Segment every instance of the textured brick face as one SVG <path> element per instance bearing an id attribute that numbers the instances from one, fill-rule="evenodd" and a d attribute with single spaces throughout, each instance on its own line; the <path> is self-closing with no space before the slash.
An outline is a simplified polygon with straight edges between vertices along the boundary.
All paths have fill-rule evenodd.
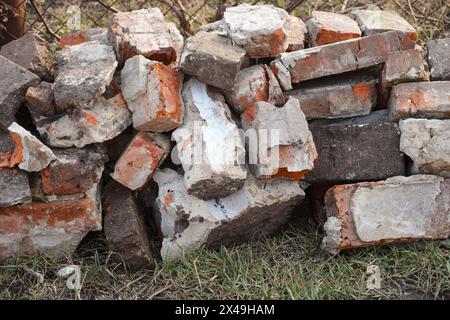
<path id="1" fill-rule="evenodd" d="M 10 258 L 25 255 L 31 255 L 42 253 L 57 256 L 61 256 L 68 253 L 73 253 L 79 243 L 88 232 L 101 229 L 101 214 L 93 201 L 87 198 L 77 200 L 63 201 L 48 203 L 42 203 L 36 202 L 0 209 L 0 261 Z"/>
<path id="2" fill-rule="evenodd" d="M 114 172 L 111 176 L 123 185 L 132 190 L 136 190 L 142 188 L 151 176 L 158 165 L 163 161 L 170 151 L 170 144 L 167 138 L 160 135 L 152 134 L 145 132 L 139 132 L 133 139 L 116 163 Z"/>
<path id="3" fill-rule="evenodd" d="M 361 37 L 361 32 L 357 23 L 349 17 L 344 15 L 329 12 L 317 11 L 313 11 L 311 19 L 306 22 L 308 28 L 309 40 L 311 46 L 318 46 L 332 43 L 351 39 Z"/>

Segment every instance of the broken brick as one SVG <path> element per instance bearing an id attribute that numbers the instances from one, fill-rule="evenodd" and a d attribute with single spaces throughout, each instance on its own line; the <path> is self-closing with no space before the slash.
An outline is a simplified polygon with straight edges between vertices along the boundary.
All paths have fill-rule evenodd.
<path id="1" fill-rule="evenodd" d="M 26 172 L 15 169 L 5 168 L 0 168 L 0 208 L 9 207 L 17 204 L 31 202 L 31 194 L 28 177 Z M 0 237 L 1 239 L 1 232 Z"/>
<path id="2" fill-rule="evenodd" d="M 159 61 L 167 65 L 178 60 L 183 44 L 183 38 L 174 24 L 167 22 L 159 8 L 151 8 L 125 12 L 114 13 L 109 24 L 108 34 L 117 56 L 118 62 L 123 63 L 128 59 L 136 55 L 141 55 L 148 59 Z"/>
<path id="3" fill-rule="evenodd" d="M 404 175 L 406 171 L 404 157 L 400 150 L 400 137 L 398 124 L 389 121 L 387 110 L 378 110 L 366 116 L 335 120 L 322 119 L 310 121 L 309 128 L 313 135 L 318 154 L 318 159 L 313 170 L 304 177 L 305 181 L 312 183 L 331 183 L 342 182 L 342 183 L 384 179 L 395 175 Z"/>
<path id="4" fill-rule="evenodd" d="M 442 39 L 438 39 L 427 41 L 427 57 L 430 68 L 431 80 L 435 81 L 438 80 L 450 80 L 450 57 L 449 53 L 450 49 L 450 38 L 446 38 Z"/>
<path id="5" fill-rule="evenodd" d="M 49 203 L 35 202 L 13 206 L 8 208 L 0 209 L 0 261 L 14 259 L 20 256 L 43 254 L 61 258 L 68 254 L 73 254 L 78 245 L 88 232 L 101 230 L 102 226 L 101 210 L 98 203 L 89 197 L 78 200 L 59 201 Z"/>
<path id="6" fill-rule="evenodd" d="M 307 37 L 307 28 L 304 22 L 300 18 L 290 15 L 287 19 L 287 23 L 284 25 L 287 29 L 287 37 L 288 47 L 286 52 L 290 52 L 305 49 L 305 44 Z"/>
<path id="7" fill-rule="evenodd" d="M 225 90 L 230 90 L 233 88 L 235 79 L 242 66 L 246 61 L 245 54 L 245 50 L 233 45 L 230 39 L 226 37 L 220 31 L 198 31 L 195 35 L 188 38 L 183 49 L 180 65 L 184 73 L 195 77 L 199 80 L 209 85 Z"/>
<path id="8" fill-rule="evenodd" d="M 428 68 L 425 59 L 423 58 L 423 54 L 422 50 L 410 49 L 408 50 L 399 51 L 388 54 L 382 73 L 381 78 L 383 85 L 387 86 L 391 86 L 399 83 L 406 82 L 425 81 L 429 80 Z"/>
<path id="9" fill-rule="evenodd" d="M 450 120 L 424 119 L 418 119 L 408 118 L 410 119 L 400 120 L 399 125 L 401 133 L 400 142 L 400 150 L 411 158 L 419 172 L 439 175 L 450 179 Z"/>
<path id="10" fill-rule="evenodd" d="M 396 121 L 400 119 L 413 117 L 422 118 L 450 118 L 450 81 L 435 81 L 431 82 L 419 82 L 403 83 L 396 85 L 392 88 L 390 97 L 388 104 L 391 120 Z"/>
<path id="11" fill-rule="evenodd" d="M 80 148 L 93 143 L 101 143 L 112 139 L 118 135 L 128 127 L 131 123 L 131 114 L 121 94 L 119 94 L 114 97 L 109 99 L 99 98 L 90 109 L 81 109 L 72 111 L 71 113 L 54 118 L 50 118 L 40 122 L 37 126 L 38 131 L 49 146 L 60 148 L 68 148 L 73 146 Z"/>
<path id="12" fill-rule="evenodd" d="M 386 10 L 355 10 L 350 12 L 350 16 L 357 21 L 364 36 L 368 36 L 389 31 L 396 31 L 399 37 L 400 42 L 402 49 L 413 49 L 417 38 L 417 34 L 414 28 L 402 17 L 397 12 Z"/>
<path id="13" fill-rule="evenodd" d="M 256 5 L 242 4 L 237 6 L 227 8 L 224 13 L 224 21 L 228 35 L 235 44 L 246 50 L 246 55 L 250 58 L 274 57 L 287 50 L 289 44 L 288 41 L 289 15 L 285 10 L 269 5 Z"/>
<path id="14" fill-rule="evenodd" d="M 104 163 L 106 160 L 105 154 L 97 148 L 92 146 L 89 146 L 82 149 L 73 148 L 63 149 L 54 149 L 53 151 L 56 157 L 54 161 L 40 173 L 43 193 L 46 195 L 67 195 L 81 193 L 85 193 L 99 183 L 101 178 L 104 167 Z"/>
<path id="15" fill-rule="evenodd" d="M 149 267 L 154 266 L 155 262 L 152 255 L 148 232 L 141 209 L 133 193 L 113 180 L 111 180 L 105 188 L 102 196 L 103 200 L 104 214 L 104 230 L 108 246 L 110 250 L 118 254 L 132 271 L 136 271 L 145 267 Z"/>
<path id="16" fill-rule="evenodd" d="M 40 82 L 39 77 L 8 59 L 0 55 L 0 69 L 4 75 L 9 75 L 0 77 L 0 124 L 3 128 L 7 128 L 11 123 L 15 121 L 15 115 L 24 100 L 25 93 L 28 87 L 37 85 Z"/>
<path id="17" fill-rule="evenodd" d="M 13 163 L 17 163 L 20 169 L 31 172 L 34 171 L 39 171 L 48 166 L 50 162 L 54 160 L 55 156 L 50 149 L 28 131 L 15 122 L 8 127 L 8 130 L 15 145 L 14 152 L 11 158 Z"/>
<path id="18" fill-rule="evenodd" d="M 377 102 L 376 85 L 376 80 L 365 76 L 356 77 L 312 80 L 308 82 L 304 82 L 300 88 L 286 92 L 286 95 L 295 97 L 299 100 L 301 108 L 307 119 L 328 118 L 342 118 L 366 115 L 375 107 Z"/>
<path id="19" fill-rule="evenodd" d="M 287 53 L 281 54 L 280 58 L 271 63 L 272 69 L 282 84 L 287 82 L 279 77 L 282 75 L 285 77 L 286 71 L 282 69 L 287 69 L 290 74 L 291 82 L 295 83 L 316 78 L 333 75 L 369 67 L 383 63 L 389 53 L 400 50 L 400 45 L 396 33 L 393 31 L 366 37 L 353 39 Z M 285 90 L 288 85 L 284 85 Z"/>
<path id="20" fill-rule="evenodd" d="M 29 111 L 32 118 L 35 123 L 45 118 L 54 116 L 56 111 L 55 110 L 55 105 L 53 95 L 53 91 L 52 84 L 47 82 L 41 82 L 38 86 L 34 87 L 29 87 L 26 92 L 25 99 L 26 105 Z"/>
<path id="21" fill-rule="evenodd" d="M 109 44 L 108 36 L 107 32 L 108 32 L 106 28 L 89 28 L 82 31 L 70 32 L 72 33 L 66 33 L 62 35 L 59 41 L 59 48 L 62 49 L 67 46 L 78 45 L 90 41 L 98 41 L 104 44 Z"/>
<path id="22" fill-rule="evenodd" d="M 231 113 L 223 97 L 218 91 L 208 87 L 203 83 L 192 77 L 184 84 L 182 95 L 186 109 L 185 121 L 182 126 L 175 130 L 172 135 L 177 144 L 178 157 L 185 172 L 185 182 L 188 193 L 203 199 L 209 199 L 226 196 L 240 189 L 246 180 L 247 172 L 244 166 L 245 160 L 245 149 L 237 126 L 231 117 Z"/>
<path id="23" fill-rule="evenodd" d="M 114 173 L 110 176 L 114 179 L 131 190 L 137 190 L 143 187 L 148 181 L 157 167 L 162 163 L 170 151 L 170 142 L 168 138 L 161 134 L 154 134 L 141 131 L 132 140 L 116 163 Z"/>
<path id="24" fill-rule="evenodd" d="M 184 113 L 184 106 L 181 97 L 181 90 L 183 78 L 182 73 L 175 69 L 166 66 L 158 62 L 152 62 L 140 56 L 135 56 L 127 61 L 121 75 L 122 79 L 122 89 L 129 108 L 133 114 L 133 126 L 138 130 L 142 130 L 161 133 L 171 131 L 181 125 Z"/>
<path id="25" fill-rule="evenodd" d="M 291 214 L 293 208 L 303 200 L 305 194 L 297 182 L 280 179 L 259 181 L 249 174 L 244 185 L 239 191 L 220 199 L 202 200 L 188 193 L 183 180 L 183 176 L 170 169 L 156 172 L 154 178 L 160 188 L 156 204 L 159 217 L 155 218 L 162 222 L 160 227 L 164 237 L 161 249 L 162 260 L 176 260 L 182 257 L 184 252 L 191 252 L 203 246 L 214 249 L 237 244 L 262 236 L 270 235 L 286 223 Z"/>
<path id="26" fill-rule="evenodd" d="M 0 55 L 1 55 L 37 75 L 41 79 L 49 81 L 53 80 L 53 57 L 48 48 L 46 41 L 38 35 L 30 32 L 16 40 L 14 40 L 2 46 L 0 50 Z"/>
<path id="27" fill-rule="evenodd" d="M 85 107 L 92 105 L 94 101 L 104 93 L 107 87 L 112 81 L 117 65 L 114 49 L 109 45 L 100 43 L 99 41 L 90 41 L 78 45 L 68 46 L 57 52 L 56 57 L 56 62 L 57 72 L 53 89 L 56 106 L 59 111 L 66 111 L 73 108 Z"/>
<path id="28" fill-rule="evenodd" d="M 343 249 L 347 249 L 424 239 L 444 239 L 450 236 L 450 227 L 448 219 L 450 204 L 450 181 L 437 176 L 427 175 L 415 175 L 408 177 L 398 176 L 382 181 L 342 185 L 338 185 L 328 190 L 325 200 L 328 219 L 324 227 L 326 234 L 322 242 L 322 248 L 332 253 L 336 253 Z"/>
<path id="29" fill-rule="evenodd" d="M 310 18 L 306 23 L 308 30 L 308 34 L 310 46 L 318 46 L 332 43 L 351 39 L 361 37 L 361 31 L 355 21 L 349 17 L 344 15 L 330 12 L 318 11 L 313 11 Z"/>

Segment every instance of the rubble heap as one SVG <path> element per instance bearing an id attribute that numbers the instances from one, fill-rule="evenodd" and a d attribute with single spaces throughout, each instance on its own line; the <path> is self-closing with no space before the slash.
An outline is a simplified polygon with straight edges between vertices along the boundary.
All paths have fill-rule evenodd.
<path id="1" fill-rule="evenodd" d="M 103 229 L 110 249 L 120 255 L 132 269 L 154 265 L 156 259 L 176 260 L 189 251 L 205 246 L 213 249 L 271 234 L 282 227 L 293 214 L 307 214 L 298 207 L 306 197 L 311 197 L 314 210 L 327 213 L 323 248 L 334 253 L 343 249 L 420 239 L 442 239 L 450 236 L 450 39 L 431 40 L 424 49 L 416 44 L 417 36 L 413 27 L 395 12 L 378 10 L 355 10 L 347 15 L 315 11 L 306 22 L 270 5 L 241 5 L 226 9 L 222 20 L 203 26 L 196 34 L 184 39 L 173 23 L 166 22 L 159 8 L 114 13 L 107 28 L 89 29 L 64 35 L 54 59 L 43 39 L 31 33 L 2 47 L 0 53 L 0 196 L 0 262 L 24 255 L 48 254 L 56 256 L 73 253 L 81 241 L 89 232 Z"/>

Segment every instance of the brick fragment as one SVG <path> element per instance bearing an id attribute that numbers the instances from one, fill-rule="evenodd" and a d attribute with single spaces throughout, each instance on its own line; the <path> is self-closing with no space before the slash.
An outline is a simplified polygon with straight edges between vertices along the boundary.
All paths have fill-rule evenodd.
<path id="1" fill-rule="evenodd" d="M 246 61 L 245 55 L 246 51 L 233 45 L 230 39 L 225 36 L 223 32 L 216 30 L 211 31 L 200 31 L 193 36 L 188 38 L 183 49 L 180 65 L 184 73 L 195 77 L 199 80 L 209 85 L 225 90 L 230 90 L 233 88 L 235 79 L 242 66 Z"/>
<path id="2" fill-rule="evenodd" d="M 339 185 L 328 190 L 325 199 L 328 219 L 324 226 L 326 234 L 322 242 L 322 248 L 336 254 L 339 250 L 392 243 L 396 243 L 421 239 L 444 239 L 450 235 L 450 226 L 448 219 L 450 204 L 450 181 L 437 176 L 427 175 L 416 175 L 408 177 L 399 176 L 376 182 L 364 182 L 355 184 Z"/>
<path id="3" fill-rule="evenodd" d="M 68 46 L 57 52 L 56 57 L 56 61 L 57 73 L 53 89 L 55 101 L 58 111 L 65 111 L 74 108 L 85 108 L 92 105 L 96 99 L 102 95 L 112 80 L 117 66 L 117 63 L 113 48 L 107 44 L 103 44 L 98 41 L 89 41 L 78 45 Z"/>
<path id="4" fill-rule="evenodd" d="M 114 179 L 131 190 L 136 190 L 142 188 L 152 176 L 157 167 L 161 164 L 170 152 L 170 143 L 169 138 L 161 134 L 153 134 L 141 131 L 132 140 L 116 163 L 114 173 L 110 176 Z"/>
<path id="5" fill-rule="evenodd" d="M 234 111 L 240 113 L 244 111 L 249 107 L 254 105 L 257 101 L 267 101 L 269 97 L 269 85 L 267 79 L 265 70 L 262 65 L 255 65 L 248 68 L 242 69 L 237 75 L 233 89 L 230 93 L 226 95 L 227 102 Z"/>
<path id="6" fill-rule="evenodd" d="M 247 152 L 249 156 L 250 167 L 257 178 L 268 178 L 276 175 L 298 180 L 313 168 L 317 155 L 313 139 L 305 117 L 300 107 L 298 100 L 294 98 L 290 98 L 283 107 L 279 108 L 267 102 L 257 102 L 254 107 L 249 107 L 245 112 L 241 114 L 241 121 L 242 127 L 246 132 L 248 138 L 247 145 Z"/>
<path id="7" fill-rule="evenodd" d="M 54 161 L 40 173 L 43 192 L 46 195 L 67 195 L 81 193 L 85 193 L 99 183 L 104 169 L 104 163 L 107 159 L 103 151 L 95 146 L 89 146 L 82 149 L 73 148 L 63 149 L 54 149 L 53 151 L 56 157 Z"/>
<path id="8" fill-rule="evenodd" d="M 183 44 L 183 38 L 174 24 L 166 21 L 160 9 L 155 7 L 155 8 L 137 10 L 129 12 L 121 12 L 113 14 L 109 24 L 108 35 L 115 49 L 118 61 L 122 63 L 128 59 L 136 55 L 142 55 L 148 59 L 159 61 L 167 65 L 178 60 Z"/>
<path id="9" fill-rule="evenodd" d="M 418 82 L 404 83 L 396 85 L 392 88 L 388 105 L 390 113 L 390 117 L 392 121 L 413 117 L 420 118 L 450 118 L 450 81 L 435 81 L 433 82 Z"/>
<path id="10" fill-rule="evenodd" d="M 226 104 L 224 98 L 218 91 L 208 87 L 203 83 L 192 77 L 184 85 L 182 94 L 186 109 L 186 114 L 184 124 L 173 132 L 172 136 L 177 143 L 177 149 L 179 160 L 185 172 L 184 176 L 187 192 L 203 199 L 209 199 L 226 196 L 240 189 L 244 183 L 247 175 L 245 167 L 245 149 L 237 126 L 232 119 L 230 110 Z"/>
<path id="11" fill-rule="evenodd" d="M 368 36 L 389 31 L 396 31 L 399 36 L 402 49 L 410 49 L 414 48 L 415 42 L 417 39 L 417 34 L 414 28 L 402 17 L 397 12 L 386 10 L 355 10 L 350 12 L 350 16 L 357 21 L 364 36 Z"/>
<path id="12" fill-rule="evenodd" d="M 432 81 L 441 80 L 450 80 L 450 53 L 449 55 L 450 47 L 450 38 L 446 38 L 442 39 L 437 39 L 428 41 L 427 46 L 427 57 L 430 68 L 431 78 Z"/>
<path id="13" fill-rule="evenodd" d="M 56 112 L 53 94 L 53 88 L 51 83 L 46 82 L 42 81 L 39 85 L 35 87 L 31 87 L 26 91 L 25 100 L 26 105 L 29 111 L 32 118 L 35 123 L 45 118 L 54 116 Z"/>
<path id="14" fill-rule="evenodd" d="M 293 52 L 283 53 L 279 59 L 274 60 L 271 64 L 272 69 L 286 91 L 289 86 L 286 69 L 290 75 L 290 79 L 291 83 L 298 83 L 302 81 L 328 76 L 370 67 L 383 63 L 389 53 L 400 50 L 400 44 L 397 35 L 395 31 L 391 31 L 366 37 L 358 38 L 334 43 Z"/>
<path id="15" fill-rule="evenodd" d="M 376 80 L 369 76 L 358 76 L 330 79 L 321 79 L 304 82 L 300 88 L 286 92 L 286 95 L 294 97 L 299 100 L 301 108 L 307 119 L 329 118 L 330 119 L 367 115 L 376 105 L 377 101 L 376 84 Z"/>
<path id="16" fill-rule="evenodd" d="M 16 40 L 14 40 L 2 46 L 0 50 L 0 55 L 1 55 L 35 74 L 42 79 L 49 81 L 53 80 L 53 57 L 45 40 L 37 34 L 30 32 Z"/>
<path id="17" fill-rule="evenodd" d="M 104 211 L 104 230 L 109 249 L 118 254 L 132 271 L 136 271 L 145 267 L 149 267 L 154 266 L 155 262 L 152 255 L 148 233 L 148 229 L 145 224 L 143 213 L 133 193 L 113 180 L 106 186 L 102 196 Z"/>
<path id="18" fill-rule="evenodd" d="M 15 115 L 24 100 L 25 93 L 28 87 L 37 85 L 39 82 L 39 77 L 8 59 L 0 55 L 0 70 L 2 70 L 2 74 L 9 75 L 0 77 L 0 124 L 3 128 L 7 128 L 11 123 L 15 121 Z"/>
<path id="19" fill-rule="evenodd" d="M 62 49 L 67 46 L 78 45 L 90 41 L 98 41 L 105 45 L 109 44 L 108 36 L 107 32 L 108 32 L 107 28 L 89 28 L 82 31 L 71 32 L 63 34 L 59 42 L 59 48 Z"/>
<path id="20" fill-rule="evenodd" d="M 50 149 L 28 131 L 15 122 L 8 127 L 8 130 L 15 145 L 14 152 L 11 157 L 11 161 L 15 163 L 17 162 L 20 169 L 31 172 L 36 171 L 40 171 L 49 165 L 49 163 L 55 159 L 55 156 Z"/>
<path id="21" fill-rule="evenodd" d="M 243 187 L 238 191 L 226 197 L 206 201 L 190 195 L 187 191 L 183 180 L 183 176 L 170 169 L 165 169 L 156 173 L 154 177 L 159 186 L 159 192 L 156 204 L 158 215 L 157 220 L 161 221 L 161 230 L 164 236 L 161 251 L 162 260 L 176 260 L 182 257 L 183 253 L 193 251 L 203 246 L 216 249 L 222 245 L 227 246 L 238 244 L 262 236 L 271 234 L 284 225 L 290 216 L 293 208 L 303 200 L 305 194 L 297 182 L 280 179 L 274 179 L 266 181 L 259 181 L 249 174 Z"/>
<path id="22" fill-rule="evenodd" d="M 289 14 L 285 10 L 269 5 L 256 5 L 242 4 L 237 6 L 227 8 L 224 13 L 224 20 L 228 34 L 235 44 L 246 50 L 246 55 L 250 58 L 274 57 L 281 53 L 286 51 L 289 45 L 288 40 Z"/>
<path id="23" fill-rule="evenodd" d="M 277 78 L 270 67 L 266 65 L 263 65 L 266 75 L 268 83 L 268 97 L 267 102 L 271 103 L 277 106 L 278 107 L 282 107 L 286 102 L 286 100 L 281 86 Z"/>
<path id="24" fill-rule="evenodd" d="M 28 177 L 26 172 L 15 169 L 5 168 L 0 168 L 0 208 L 10 207 L 17 204 L 31 202 L 31 194 Z"/>
<path id="25" fill-rule="evenodd" d="M 308 31 L 309 42 L 310 46 L 318 46 L 332 43 L 351 39 L 361 37 L 361 32 L 357 23 L 351 18 L 345 15 L 330 12 L 318 11 L 313 11 L 310 18 L 306 23 Z"/>
<path id="26" fill-rule="evenodd" d="M 300 18 L 290 15 L 287 19 L 285 26 L 287 30 L 287 37 L 288 47 L 286 51 L 289 52 L 305 49 L 305 44 L 307 37 L 307 28 L 305 23 Z"/>
<path id="27" fill-rule="evenodd" d="M 399 83 L 405 82 L 428 81 L 429 79 L 428 67 L 424 58 L 422 50 L 410 49 L 408 50 L 399 51 L 388 54 L 382 73 L 381 78 L 382 84 L 389 87 Z"/>
<path id="28" fill-rule="evenodd" d="M 304 180 L 311 183 L 331 183 L 342 182 L 342 183 L 384 179 L 392 176 L 405 174 L 405 164 L 403 156 L 400 150 L 400 137 L 398 125 L 389 121 L 387 110 L 379 110 L 365 116 L 336 120 L 329 120 L 323 119 L 311 121 L 309 127 L 313 135 L 318 154 L 318 159 L 313 170 L 305 176 Z"/>
<path id="29" fill-rule="evenodd" d="M 74 110 L 68 114 L 63 115 L 40 122 L 37 126 L 38 131 L 49 146 L 60 148 L 68 148 L 73 146 L 80 148 L 93 143 L 101 143 L 112 139 L 118 135 L 128 127 L 131 123 L 131 114 L 121 94 L 119 94 L 110 99 L 105 99 L 101 97 L 95 101 L 93 106 L 89 109 L 82 109 Z"/>
<path id="30" fill-rule="evenodd" d="M 400 120 L 399 125 L 401 133 L 400 144 L 400 150 L 413 160 L 415 166 L 419 172 L 439 175 L 450 179 L 450 120 L 439 120 L 417 119 L 409 118 L 411 119 Z"/>
<path id="31" fill-rule="evenodd" d="M 88 232 L 101 230 L 102 226 L 101 207 L 94 195 L 82 199 L 76 200 L 60 201 L 48 203 L 36 202 L 9 207 L 0 210 L 0 261 L 11 260 L 21 256 L 25 256 L 43 254 L 58 257 L 62 257 L 68 254 L 73 254 L 78 245 Z"/>
<path id="32" fill-rule="evenodd" d="M 121 74 L 121 84 L 128 107 L 133 112 L 133 126 L 138 130 L 142 130 L 161 133 L 171 131 L 182 124 L 184 112 L 184 106 L 181 97 L 181 90 L 183 79 L 183 75 L 179 70 L 168 67 L 158 62 L 152 62 L 146 59 L 142 56 L 135 56 L 126 62 Z"/>

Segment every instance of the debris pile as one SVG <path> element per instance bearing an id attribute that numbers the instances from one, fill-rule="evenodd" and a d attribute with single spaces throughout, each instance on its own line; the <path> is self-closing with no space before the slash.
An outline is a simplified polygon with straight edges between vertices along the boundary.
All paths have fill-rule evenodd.
<path id="1" fill-rule="evenodd" d="M 174 24 L 167 22 L 158 8 L 114 13 L 107 28 L 90 29 L 64 35 L 54 59 L 42 38 L 31 33 L 2 47 L 0 55 L 0 262 L 24 255 L 48 254 L 56 256 L 73 253 L 83 238 L 91 231 L 103 230 L 111 250 L 119 254 L 132 269 L 155 265 L 155 259 L 176 260 L 189 251 L 205 246 L 211 248 L 237 244 L 278 231 L 293 214 L 305 214 L 298 207 L 307 196 L 313 198 L 314 209 L 327 212 L 323 248 L 334 253 L 342 249 L 419 239 L 442 239 L 450 234 L 450 39 L 431 40 L 424 49 L 416 44 L 416 31 L 395 12 L 376 10 L 356 10 L 347 15 L 315 11 L 306 22 L 270 5 L 241 5 L 226 9 L 222 20 L 204 26 L 195 34 L 184 40 Z"/>

